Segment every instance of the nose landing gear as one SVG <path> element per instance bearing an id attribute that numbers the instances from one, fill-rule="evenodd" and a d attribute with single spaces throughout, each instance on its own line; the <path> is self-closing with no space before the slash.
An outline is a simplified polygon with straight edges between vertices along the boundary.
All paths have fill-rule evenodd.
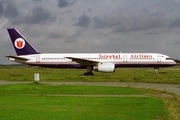
<path id="1" fill-rule="evenodd" d="M 153 76 L 156 76 L 157 74 L 157 69 L 159 68 L 155 67 L 154 66 L 154 71 Z"/>

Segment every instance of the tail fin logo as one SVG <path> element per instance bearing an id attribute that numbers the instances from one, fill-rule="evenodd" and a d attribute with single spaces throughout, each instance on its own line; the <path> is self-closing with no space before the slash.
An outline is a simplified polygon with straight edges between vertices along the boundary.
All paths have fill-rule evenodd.
<path id="1" fill-rule="evenodd" d="M 21 49 L 24 48 L 25 44 L 25 43 L 24 39 L 20 38 L 17 38 L 14 43 L 14 44 L 17 49 Z"/>

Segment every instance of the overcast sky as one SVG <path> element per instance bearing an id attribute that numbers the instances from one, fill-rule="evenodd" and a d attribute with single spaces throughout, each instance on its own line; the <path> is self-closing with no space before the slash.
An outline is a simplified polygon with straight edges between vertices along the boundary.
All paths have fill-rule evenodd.
<path id="1" fill-rule="evenodd" d="M 180 59 L 180 0 L 0 0 L 0 64 L 12 64 L 13 62 L 7 60 L 3 55 L 16 55 L 7 32 L 7 28 L 17 28 L 25 37 L 39 52 L 44 53 L 50 52 L 51 53 L 59 53 L 92 52 L 139 52 L 158 53 L 162 53 L 176 59 Z"/>

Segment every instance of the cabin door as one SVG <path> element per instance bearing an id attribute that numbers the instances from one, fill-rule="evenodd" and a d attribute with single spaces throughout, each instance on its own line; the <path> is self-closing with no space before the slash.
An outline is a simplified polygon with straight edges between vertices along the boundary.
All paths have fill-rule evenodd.
<path id="1" fill-rule="evenodd" d="M 157 57 L 157 62 L 161 62 L 161 56 L 159 54 Z"/>
<path id="2" fill-rule="evenodd" d="M 37 55 L 36 58 L 36 63 L 39 63 L 40 61 L 40 55 Z"/>
<path id="3" fill-rule="evenodd" d="M 127 62 L 127 55 L 123 55 L 123 62 Z"/>

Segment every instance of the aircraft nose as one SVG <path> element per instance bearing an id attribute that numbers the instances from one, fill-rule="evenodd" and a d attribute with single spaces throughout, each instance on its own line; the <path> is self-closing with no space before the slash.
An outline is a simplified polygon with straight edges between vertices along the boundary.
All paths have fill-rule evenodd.
<path id="1" fill-rule="evenodd" d="M 172 62 L 172 64 L 176 65 L 176 63 L 173 59 Z"/>

